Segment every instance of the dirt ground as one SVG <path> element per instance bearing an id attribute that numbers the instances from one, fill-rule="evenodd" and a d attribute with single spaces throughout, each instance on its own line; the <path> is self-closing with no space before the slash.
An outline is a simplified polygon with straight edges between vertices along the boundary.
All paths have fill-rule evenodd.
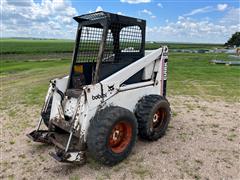
<path id="1" fill-rule="evenodd" d="M 31 142 L 25 135 L 36 125 L 40 109 L 36 107 L 31 108 L 15 106 L 16 111 L 9 113 L 8 110 L 3 110 L 0 117 L 1 129 L 1 164 L 0 179 L 69 179 L 73 180 L 80 179 L 219 179 L 240 179 L 240 163 L 239 159 L 240 153 L 240 132 L 240 119 L 239 104 L 235 103 L 227 103 L 223 101 L 206 101 L 196 97 L 180 96 L 169 97 L 173 113 L 173 116 L 167 132 L 165 136 L 159 140 L 154 142 L 146 142 L 139 140 L 130 156 L 121 163 L 113 167 L 107 167 L 101 165 L 89 158 L 86 165 L 78 166 L 71 164 L 65 164 L 57 162 L 48 155 L 49 151 L 54 151 L 54 148 L 50 146 Z"/>

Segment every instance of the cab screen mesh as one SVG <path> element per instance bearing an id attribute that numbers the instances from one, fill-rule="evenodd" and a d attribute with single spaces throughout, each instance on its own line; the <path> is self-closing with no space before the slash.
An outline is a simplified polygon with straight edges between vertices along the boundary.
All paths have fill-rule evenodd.
<path id="1" fill-rule="evenodd" d="M 104 49 L 102 62 L 113 62 L 118 59 L 121 53 L 135 53 L 140 52 L 142 41 L 142 34 L 141 30 L 139 26 L 129 26 L 125 27 L 120 24 L 113 24 L 109 27 L 106 39 L 105 47 Z M 77 61 L 77 63 L 87 62 L 91 63 L 97 61 L 100 45 L 102 39 L 103 33 L 103 28 L 100 28 L 83 26 L 81 32 L 79 47 Z"/>

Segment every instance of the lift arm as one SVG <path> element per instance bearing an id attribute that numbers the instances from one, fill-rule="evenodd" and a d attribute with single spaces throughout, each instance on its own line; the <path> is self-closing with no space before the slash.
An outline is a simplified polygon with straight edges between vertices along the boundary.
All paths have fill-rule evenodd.
<path id="1" fill-rule="evenodd" d="M 118 87 L 124 82 L 132 76 L 154 61 L 160 57 L 163 51 L 163 48 L 158 48 L 160 49 L 155 50 L 151 53 L 147 55 L 133 63 L 124 68 L 119 71 L 108 77 L 102 81 L 100 82 L 103 84 L 108 84 L 114 82 L 115 86 Z"/>

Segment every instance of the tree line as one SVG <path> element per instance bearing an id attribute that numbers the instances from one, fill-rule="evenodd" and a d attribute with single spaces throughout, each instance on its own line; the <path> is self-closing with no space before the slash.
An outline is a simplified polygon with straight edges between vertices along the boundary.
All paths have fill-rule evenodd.
<path id="1" fill-rule="evenodd" d="M 235 32 L 237 33 L 234 33 L 230 39 L 225 43 L 225 46 L 240 46 L 240 32 Z"/>

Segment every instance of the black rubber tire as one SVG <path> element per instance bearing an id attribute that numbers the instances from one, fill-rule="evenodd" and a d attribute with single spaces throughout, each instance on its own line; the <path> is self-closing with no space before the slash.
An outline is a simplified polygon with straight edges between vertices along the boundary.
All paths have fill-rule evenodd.
<path id="1" fill-rule="evenodd" d="M 162 137 L 165 133 L 167 129 L 169 122 L 171 118 L 171 111 L 169 102 L 164 97 L 157 95 L 148 95 L 140 99 L 136 106 L 136 109 L 135 114 L 137 118 L 139 135 L 142 139 L 145 139 L 151 141 L 157 140 Z M 161 109 L 166 112 L 163 119 L 161 123 L 156 126 L 158 127 L 153 128 L 153 120 L 154 116 L 159 109 L 159 108 L 163 108 Z"/>
<path id="2" fill-rule="evenodd" d="M 105 165 L 112 166 L 120 162 L 126 158 L 130 153 L 135 144 L 137 137 L 137 132 L 138 130 L 137 125 L 137 121 L 133 113 L 130 111 L 124 108 L 120 107 L 110 106 L 96 113 L 95 117 L 90 121 L 90 126 L 88 132 L 87 138 L 87 142 L 88 150 L 91 156 L 96 160 Z M 117 123 L 122 122 L 123 120 L 131 125 L 132 131 L 132 135 L 130 141 L 122 152 L 118 153 L 112 151 L 112 150 L 109 146 L 109 138 L 111 134 L 113 129 Z"/>

